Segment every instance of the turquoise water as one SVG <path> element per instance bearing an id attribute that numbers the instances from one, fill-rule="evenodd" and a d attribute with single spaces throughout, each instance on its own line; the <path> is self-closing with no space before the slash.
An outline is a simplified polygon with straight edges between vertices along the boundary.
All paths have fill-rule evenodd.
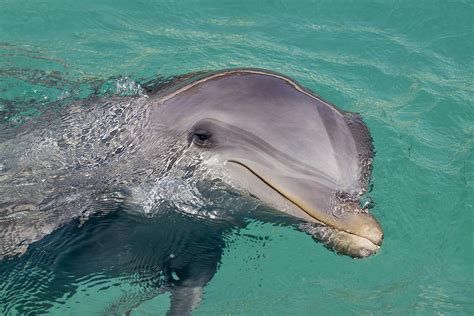
<path id="1" fill-rule="evenodd" d="M 308 236 L 290 228 L 255 222 L 229 236 L 219 270 L 206 288 L 204 300 L 194 313 L 198 315 L 297 314 L 473 314 L 473 199 L 474 195 L 473 170 L 474 124 L 473 96 L 474 4 L 468 1 L 392 1 L 382 2 L 346 1 L 291 2 L 279 1 L 232 2 L 106 1 L 4 1 L 0 2 L 0 110 L 4 119 L 16 124 L 27 122 L 58 101 L 66 103 L 72 99 L 84 97 L 94 92 L 115 90 L 120 76 L 139 81 L 159 75 L 165 77 L 194 71 L 235 67 L 260 67 L 286 74 L 343 109 L 360 112 L 372 132 L 377 153 L 374 163 L 373 188 L 369 195 L 376 202 L 373 212 L 384 228 L 385 239 L 380 254 L 362 261 L 334 254 L 315 242 Z M 92 274 L 74 282 L 75 287 L 55 296 L 33 296 L 44 304 L 41 312 L 59 315 L 97 313 L 135 287 L 133 283 L 119 279 L 108 279 Z M 134 309 L 133 315 L 164 313 L 168 307 L 168 294 L 149 299 Z M 23 294 L 8 292 L 0 286 L 0 304 L 5 306 Z M 22 275 L 12 272 L 12 281 Z M 19 306 L 8 309 L 13 315 Z"/>

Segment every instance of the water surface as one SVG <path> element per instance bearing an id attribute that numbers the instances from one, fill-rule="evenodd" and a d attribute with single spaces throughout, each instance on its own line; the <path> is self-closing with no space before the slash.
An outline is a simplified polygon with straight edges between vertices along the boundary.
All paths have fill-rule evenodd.
<path id="1" fill-rule="evenodd" d="M 217 273 L 205 290 L 205 297 L 196 314 L 340 314 L 345 313 L 368 314 L 473 314 L 473 168 L 474 126 L 473 96 L 474 6 L 470 1 L 389 1 L 385 2 L 343 1 L 266 1 L 235 3 L 164 1 L 4 1 L 0 5 L 0 107 L 3 124 L 26 124 L 52 106 L 64 105 L 93 93 L 136 94 L 139 88 L 134 82 L 143 83 L 157 75 L 165 77 L 196 71 L 236 67 L 261 67 L 286 74 L 343 109 L 360 112 L 372 132 L 376 149 L 371 197 L 376 202 L 373 212 L 384 228 L 385 240 L 380 253 L 368 259 L 355 260 L 332 253 L 306 235 L 287 227 L 255 221 L 242 230 L 233 230 L 226 234 L 224 253 Z M 106 310 L 121 298 L 138 290 L 130 278 L 111 277 L 92 270 L 71 282 L 74 286 L 43 292 L 41 284 L 53 284 L 60 276 L 48 274 L 47 264 L 31 253 L 17 265 L 4 262 L 0 290 L 1 313 L 23 313 L 27 304 L 33 304 L 38 312 L 61 315 L 96 313 Z M 135 307 L 134 315 L 164 313 L 168 307 L 168 295 L 163 293 Z M 69 248 L 54 247 L 58 235 L 37 248 L 58 252 Z M 73 227 L 63 234 L 86 236 Z M 66 251 L 63 262 L 75 262 Z"/>

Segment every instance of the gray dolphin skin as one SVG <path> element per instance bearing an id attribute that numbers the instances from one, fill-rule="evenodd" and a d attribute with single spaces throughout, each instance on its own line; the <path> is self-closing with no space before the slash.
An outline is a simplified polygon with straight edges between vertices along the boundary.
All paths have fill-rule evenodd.
<path id="1" fill-rule="evenodd" d="M 234 220 L 226 222 L 218 212 L 194 215 L 192 206 L 187 216 L 160 215 L 160 205 L 172 196 L 176 205 L 205 204 L 190 193 L 216 181 L 247 198 L 262 201 L 277 213 L 284 214 L 300 230 L 310 234 L 331 250 L 353 257 L 366 257 L 376 252 L 382 244 L 383 236 L 381 226 L 368 210 L 360 206 L 359 199 L 369 188 L 373 155 L 372 139 L 359 114 L 342 111 L 283 75 L 259 69 L 231 69 L 216 72 L 187 75 L 140 96 L 100 98 L 92 97 L 51 113 L 9 132 L 0 131 L 0 256 L 7 266 L 15 258 L 20 262 L 36 249 L 62 243 L 56 231 L 81 231 L 78 225 L 103 237 L 103 243 L 112 242 L 114 233 L 106 233 L 113 228 L 96 231 L 88 223 L 98 212 L 113 223 L 117 216 L 127 223 L 124 227 L 135 227 L 140 223 L 131 214 L 144 214 L 156 219 L 156 226 L 149 224 L 149 232 L 159 228 L 160 243 L 147 258 L 162 258 L 147 265 L 142 262 L 140 266 L 155 266 L 166 274 L 163 289 L 172 291 L 170 314 L 186 314 L 191 312 L 201 300 L 202 288 L 214 275 L 224 246 L 224 235 L 235 226 Z M 121 234 L 119 245 L 97 250 L 92 245 L 87 249 L 95 256 L 104 251 L 111 258 L 133 258 L 132 247 L 137 230 L 130 228 L 130 234 Z M 162 290 L 133 299 L 125 311 Z M 127 209 L 122 215 L 110 215 L 110 210 Z M 122 309 L 114 305 L 113 313 L 122 313 Z M 153 233 L 148 233 L 147 240 L 153 239 Z M 215 244 L 207 248 L 198 244 Z M 211 197 L 212 204 L 220 204 Z M 103 249 L 117 249 L 110 253 Z M 201 218 L 212 218 L 208 223 Z"/>
<path id="2" fill-rule="evenodd" d="M 284 76 L 266 71 L 249 69 L 223 71 L 194 80 L 158 98 L 158 109 L 155 113 L 157 122 L 171 133 L 188 136 L 196 150 L 209 153 L 209 163 L 221 166 L 231 183 L 243 188 L 267 203 L 284 212 L 311 222 L 318 222 L 340 231 L 338 244 L 334 244 L 338 251 L 356 257 L 364 257 L 376 251 L 382 242 L 383 235 L 379 223 L 366 211 L 358 207 L 357 197 L 366 191 L 370 176 L 373 153 L 372 140 L 367 128 L 358 115 L 341 111 Z M 182 116 L 182 112 L 193 114 Z"/>

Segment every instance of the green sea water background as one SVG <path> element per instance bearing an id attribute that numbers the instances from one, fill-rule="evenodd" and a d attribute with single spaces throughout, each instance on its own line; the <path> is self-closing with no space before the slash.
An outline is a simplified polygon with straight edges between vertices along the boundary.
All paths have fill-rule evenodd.
<path id="1" fill-rule="evenodd" d="M 376 202 L 373 212 L 384 228 L 385 239 L 380 253 L 363 261 L 333 254 L 304 234 L 288 228 L 256 222 L 230 237 L 219 270 L 205 290 L 205 298 L 194 314 L 202 315 L 408 314 L 474 314 L 473 217 L 474 187 L 473 177 L 474 119 L 473 97 L 474 1 L 144 1 L 0 0 L 0 113 L 6 121 L 17 123 L 39 115 L 54 101 L 85 96 L 95 89 L 114 89 L 118 77 L 126 77 L 137 81 L 159 75 L 164 77 L 196 71 L 238 67 L 260 67 L 286 74 L 343 109 L 361 113 L 373 136 L 376 150 L 371 197 Z M 133 286 L 114 280 L 99 283 L 85 282 L 73 293 L 66 293 L 60 302 L 53 301 L 41 312 L 56 315 L 97 313 Z M 132 315 L 152 315 L 168 309 L 168 295 L 161 295 L 135 307 Z"/>

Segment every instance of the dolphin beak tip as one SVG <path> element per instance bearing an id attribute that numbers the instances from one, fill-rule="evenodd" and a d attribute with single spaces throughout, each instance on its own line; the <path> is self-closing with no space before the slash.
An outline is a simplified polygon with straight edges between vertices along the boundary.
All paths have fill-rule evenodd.
<path id="1" fill-rule="evenodd" d="M 380 245 L 378 245 L 369 240 L 364 238 L 363 240 L 359 240 L 355 242 L 349 247 L 345 249 L 348 252 L 344 253 L 354 258 L 359 259 L 365 258 L 373 255 L 377 253 L 380 249 Z"/>
<path id="2" fill-rule="evenodd" d="M 368 225 L 363 235 L 367 242 L 363 243 L 360 248 L 358 248 L 354 257 L 357 258 L 363 258 L 368 257 L 378 252 L 383 242 L 384 235 L 381 227 L 379 223 L 375 220 L 376 225 Z"/>
<path id="3" fill-rule="evenodd" d="M 376 245 L 379 246 L 381 246 L 383 241 L 383 232 L 380 226 L 378 224 L 377 226 L 373 226 L 369 227 L 367 231 L 364 235 L 364 236 Z"/>
<path id="4" fill-rule="evenodd" d="M 379 251 L 380 247 L 378 247 L 374 249 L 361 249 L 358 254 L 358 255 L 353 258 L 357 259 L 360 259 L 368 257 L 373 255 Z"/>
<path id="5" fill-rule="evenodd" d="M 354 234 L 358 236 L 366 239 L 372 243 L 377 246 L 381 246 L 383 241 L 384 236 L 382 228 L 380 224 L 377 219 L 368 213 L 355 213 L 348 213 L 347 222 L 345 223 L 349 223 L 346 229 L 347 232 Z"/>

